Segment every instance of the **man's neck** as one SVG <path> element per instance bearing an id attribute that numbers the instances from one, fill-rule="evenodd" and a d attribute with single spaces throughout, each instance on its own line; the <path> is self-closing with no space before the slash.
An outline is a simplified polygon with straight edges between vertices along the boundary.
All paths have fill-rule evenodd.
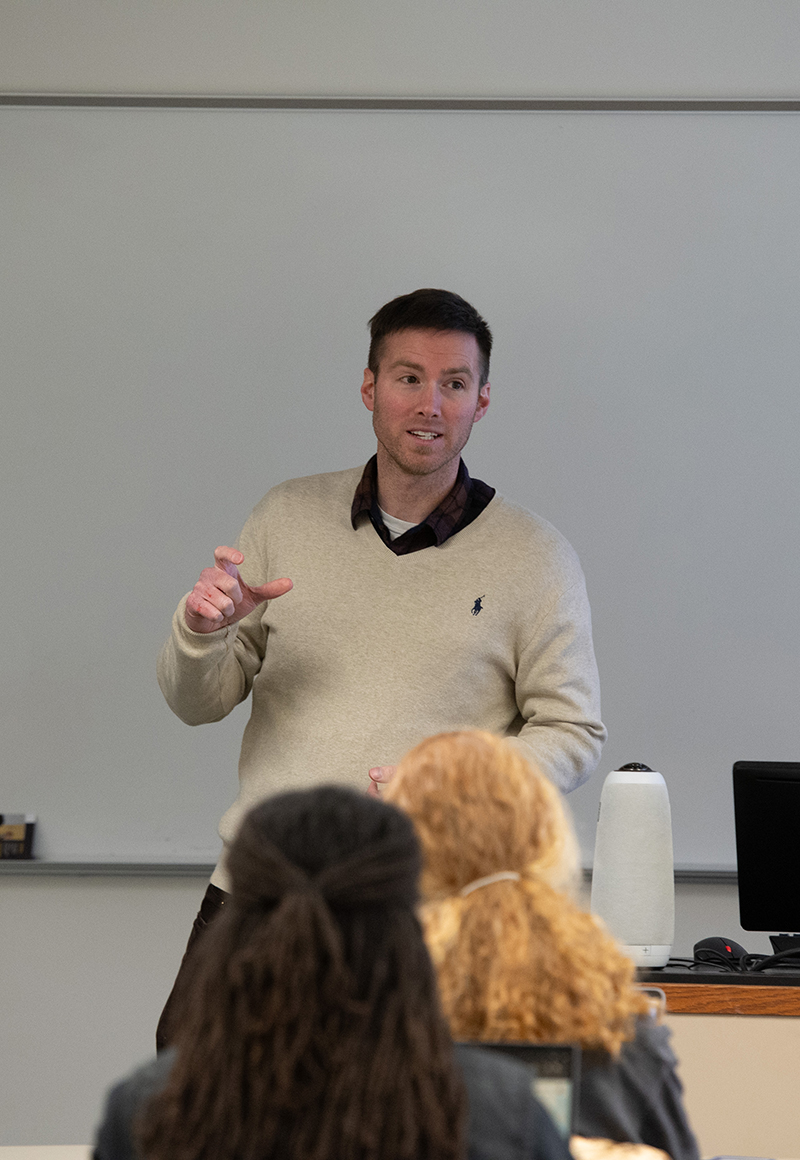
<path id="1" fill-rule="evenodd" d="M 453 488 L 457 478 L 460 460 L 458 456 L 439 471 L 426 475 L 411 475 L 403 471 L 383 452 L 379 444 L 377 460 L 377 478 L 378 502 L 381 509 L 398 519 L 415 524 L 421 523 L 440 504 Z"/>

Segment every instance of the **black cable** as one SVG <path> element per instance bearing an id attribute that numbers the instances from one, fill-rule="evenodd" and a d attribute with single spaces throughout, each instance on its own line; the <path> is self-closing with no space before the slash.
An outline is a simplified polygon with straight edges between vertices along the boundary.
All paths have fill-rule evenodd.
<path id="1" fill-rule="evenodd" d="M 800 946 L 770 955 L 758 953 L 747 953 L 735 960 L 712 948 L 702 948 L 694 958 L 673 957 L 668 960 L 666 967 L 685 967 L 691 971 L 703 969 L 721 973 L 751 973 L 762 972 L 773 968 L 800 969 Z"/>
<path id="2" fill-rule="evenodd" d="M 758 956 L 761 959 L 755 965 L 741 968 L 755 972 L 763 971 L 773 966 L 792 966 L 795 964 L 788 960 L 794 959 L 798 966 L 800 966 L 800 947 L 791 948 L 769 956 Z M 755 959 L 757 956 L 753 955 L 745 955 L 742 961 Z"/>

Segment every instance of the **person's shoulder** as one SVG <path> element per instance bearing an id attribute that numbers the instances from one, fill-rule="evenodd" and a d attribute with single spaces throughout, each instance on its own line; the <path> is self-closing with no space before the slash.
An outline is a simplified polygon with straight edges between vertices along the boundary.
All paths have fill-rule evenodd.
<path id="1" fill-rule="evenodd" d="M 497 493 L 486 509 L 487 514 L 491 513 L 496 523 L 501 523 L 519 535 L 524 535 L 540 542 L 550 544 L 557 548 L 564 547 L 568 550 L 573 551 L 566 537 L 551 523 L 543 517 Z"/>
<path id="2" fill-rule="evenodd" d="M 286 480 L 272 487 L 253 509 L 252 517 L 259 519 L 280 511 L 291 513 L 300 509 L 318 506 L 334 507 L 344 502 L 350 507 L 356 487 L 363 473 L 364 466 L 357 467 L 335 472 L 323 473 Z"/>
<path id="3" fill-rule="evenodd" d="M 678 1062 L 672 1047 L 670 1029 L 649 1015 L 643 1015 L 636 1019 L 635 1033 L 631 1038 L 623 1042 L 618 1055 L 614 1056 L 600 1048 L 585 1050 L 583 1054 L 582 1069 L 586 1076 L 593 1075 L 598 1077 L 603 1074 L 610 1076 L 648 1077 L 650 1083 L 666 1072 L 674 1072 Z"/>
<path id="4" fill-rule="evenodd" d="M 469 1107 L 468 1132 L 468 1160 L 526 1160 L 534 1157 L 538 1160 L 569 1160 L 568 1149 L 548 1114 L 532 1093 L 530 1072 L 523 1065 L 499 1052 L 471 1044 L 455 1044 L 455 1057 L 466 1087 Z"/>
<path id="5" fill-rule="evenodd" d="M 628 1059 L 638 1058 L 643 1056 L 658 1060 L 662 1064 L 672 1067 L 677 1066 L 677 1058 L 672 1047 L 670 1027 L 663 1023 L 659 1023 L 653 1016 L 645 1015 L 637 1020 L 635 1037 L 623 1045 L 623 1051 Z"/>
<path id="6" fill-rule="evenodd" d="M 644 1060 L 658 1058 L 664 1061 L 675 1062 L 675 1057 L 671 1047 L 671 1030 L 649 1013 L 637 1015 L 630 1036 L 622 1042 L 619 1054 L 614 1056 L 601 1047 L 585 1048 L 583 1052 L 583 1062 L 587 1067 L 595 1064 L 602 1066 L 615 1065 L 623 1062 L 628 1066 L 640 1066 Z"/>
<path id="7" fill-rule="evenodd" d="M 111 1088 L 109 1095 L 110 1100 L 115 1097 L 127 1103 L 137 1104 L 152 1095 L 162 1087 L 166 1081 L 174 1061 L 174 1048 L 159 1053 L 154 1059 L 141 1065 Z"/>
<path id="8" fill-rule="evenodd" d="M 530 1094 L 530 1076 L 526 1069 L 512 1058 L 497 1051 L 471 1043 L 456 1043 L 454 1047 L 455 1056 L 470 1093 L 474 1087 L 488 1092 L 499 1090 L 520 1091 L 524 1088 Z"/>
<path id="9" fill-rule="evenodd" d="M 174 1059 L 174 1051 L 169 1049 L 139 1068 L 111 1088 L 106 1099 L 103 1119 L 97 1131 L 92 1160 L 136 1160 L 139 1154 L 134 1138 L 134 1121 L 141 1107 L 164 1086 Z"/>
<path id="10" fill-rule="evenodd" d="M 578 556 L 568 539 L 548 520 L 497 493 L 480 517 L 475 522 L 476 531 L 482 531 L 485 536 L 503 542 L 503 551 L 529 558 L 533 557 L 553 565 L 559 565 L 567 570 L 580 569 Z"/>

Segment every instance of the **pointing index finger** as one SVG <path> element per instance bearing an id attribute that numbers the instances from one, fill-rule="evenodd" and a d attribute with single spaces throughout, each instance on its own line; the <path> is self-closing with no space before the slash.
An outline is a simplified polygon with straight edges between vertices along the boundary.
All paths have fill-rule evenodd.
<path id="1" fill-rule="evenodd" d="M 215 566 L 223 570 L 231 575 L 236 575 L 236 568 L 243 562 L 244 558 L 243 554 L 236 549 L 225 546 L 220 546 L 215 549 L 214 556 Z"/>

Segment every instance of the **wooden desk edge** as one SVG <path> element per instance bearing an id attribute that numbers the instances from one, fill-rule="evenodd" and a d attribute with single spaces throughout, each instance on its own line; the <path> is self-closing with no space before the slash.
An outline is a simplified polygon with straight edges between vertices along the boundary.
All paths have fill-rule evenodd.
<path id="1" fill-rule="evenodd" d="M 664 983 L 659 984 L 666 997 L 668 1014 L 716 1014 L 800 1016 L 800 987 L 780 986 L 750 986 L 739 984 Z"/>

